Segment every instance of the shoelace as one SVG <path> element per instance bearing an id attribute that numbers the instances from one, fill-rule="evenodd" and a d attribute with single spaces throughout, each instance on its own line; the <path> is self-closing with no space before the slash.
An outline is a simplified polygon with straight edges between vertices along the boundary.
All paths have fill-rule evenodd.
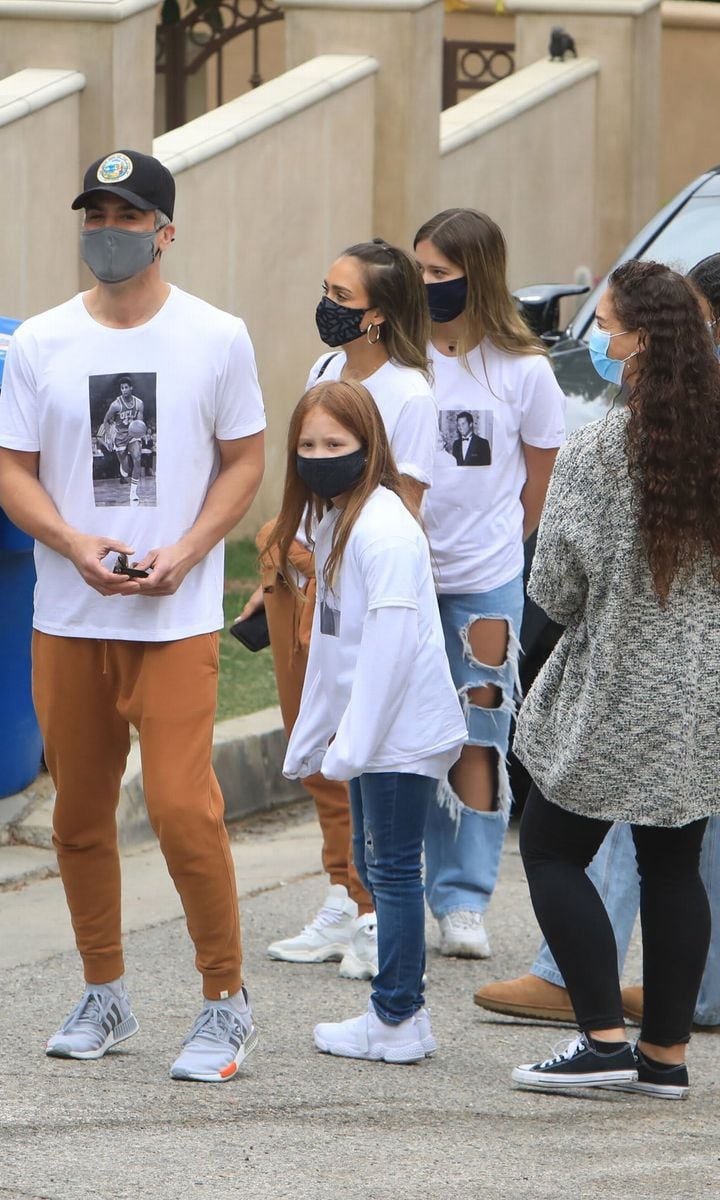
<path id="1" fill-rule="evenodd" d="M 578 1035 L 573 1038 L 566 1039 L 552 1047 L 552 1056 L 539 1064 L 541 1068 L 549 1067 L 571 1059 L 576 1052 L 580 1049 L 584 1049 L 586 1045 L 585 1041 L 582 1035 Z"/>
<path id="2" fill-rule="evenodd" d="M 456 911 L 449 914 L 449 921 L 452 927 L 458 929 L 475 929 L 483 926 L 483 917 L 481 913 L 470 911 Z"/>
<path id="3" fill-rule="evenodd" d="M 204 1008 L 182 1044 L 187 1045 L 195 1039 L 212 1043 L 220 1043 L 227 1044 L 230 1040 L 231 1035 L 236 1036 L 241 1042 L 245 1040 L 248 1032 L 239 1014 L 235 1014 L 227 1008 L 219 1007 Z"/>
<path id="4" fill-rule="evenodd" d="M 69 1032 L 73 1029 L 97 1030 L 102 1028 L 102 1023 L 109 1014 L 113 1005 L 120 1007 L 118 999 L 113 993 L 108 991 L 91 990 L 86 992 L 82 999 L 71 1013 L 62 1027 L 62 1033 Z M 112 1024 L 117 1024 L 114 1020 L 110 1019 Z"/>

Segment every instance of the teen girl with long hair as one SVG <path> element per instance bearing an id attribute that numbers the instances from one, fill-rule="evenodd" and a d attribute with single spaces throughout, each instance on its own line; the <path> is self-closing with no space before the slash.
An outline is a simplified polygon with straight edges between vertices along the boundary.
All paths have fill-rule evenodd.
<path id="1" fill-rule="evenodd" d="M 588 874 L 597 889 L 610 918 L 617 945 L 619 969 L 621 976 L 640 902 L 639 882 L 635 862 L 635 849 L 630 826 L 617 822 L 608 833 L 588 869 Z M 574 1022 L 575 1016 L 565 983 L 545 941 L 528 973 L 517 978 L 486 984 L 475 993 L 475 1003 L 493 1011 L 547 1021 Z M 704 837 L 699 871 L 708 892 L 712 915 L 712 937 L 693 1018 L 693 1028 L 716 1029 L 720 1024 L 720 817 L 710 816 Z M 695 289 L 716 355 L 720 356 L 720 253 L 700 260 L 686 275 Z M 643 987 L 635 985 L 622 988 L 622 1003 L 626 1018 L 639 1022 L 643 1012 Z"/>
<path id="2" fill-rule="evenodd" d="M 436 1049 L 423 1003 L 424 913 L 421 859 L 426 816 L 436 800 L 437 783 L 456 759 L 467 732 L 446 659 L 427 539 L 404 498 L 401 477 L 393 461 L 383 421 L 367 389 L 349 380 L 317 384 L 307 392 L 293 414 L 288 437 L 287 473 L 282 508 L 269 542 L 277 549 L 281 572 L 293 588 L 289 557 L 300 520 L 314 543 L 317 595 L 306 678 L 298 717 L 290 738 L 283 772 L 293 779 L 320 771 L 325 778 L 350 782 L 355 865 L 375 905 L 378 919 L 378 968 L 367 1012 L 349 1021 L 317 1025 L 315 1045 L 331 1054 L 396 1062 L 418 1061 Z"/>
<path id="3" fill-rule="evenodd" d="M 720 368 L 693 284 L 662 264 L 630 261 L 612 272 L 588 345 L 598 373 L 626 389 L 626 407 L 576 433 L 558 459 L 547 499 L 529 589 L 541 608 L 566 628 L 525 701 L 519 717 L 515 749 L 534 780 L 521 825 L 521 848 L 535 913 L 568 989 L 581 1034 L 553 1059 L 516 1068 L 512 1078 L 523 1087 L 614 1085 L 676 1100 L 687 1095 L 686 1047 L 710 938 L 709 902 L 699 871 L 700 850 L 709 815 L 720 812 L 717 778 L 717 734 L 720 718 Z M 634 1048 L 626 1041 L 615 938 L 605 907 L 585 870 L 614 821 L 630 822 L 640 879 L 643 956 L 643 1007 L 640 1037 Z"/>
<path id="4" fill-rule="evenodd" d="M 486 958 L 491 952 L 482 917 L 495 887 L 511 802 L 505 762 L 518 682 L 517 661 L 523 606 L 523 543 L 536 529 L 555 456 L 564 438 L 564 401 L 544 349 L 520 318 L 506 281 L 506 244 L 500 228 L 485 214 L 467 209 L 450 209 L 425 222 L 415 237 L 415 252 L 426 281 L 432 324 L 429 352 L 439 413 L 441 442 L 423 512 L 435 564 L 440 610 L 452 675 L 466 715 L 469 741 L 440 791 L 444 806 L 431 809 L 426 838 L 426 885 L 429 905 L 440 924 L 440 950 L 444 954 Z"/>
<path id="5" fill-rule="evenodd" d="M 429 323 L 423 284 L 416 263 L 402 251 L 378 239 L 348 247 L 329 268 L 316 314 L 318 333 L 327 348 L 311 368 L 307 388 L 320 379 L 362 382 L 372 395 L 380 411 L 397 466 L 404 496 L 417 509 L 431 480 L 436 438 L 436 408 L 428 382 L 427 342 Z M 323 862 L 331 887 L 317 915 L 299 934 L 273 942 L 267 951 L 272 958 L 299 963 L 339 960 L 342 977 L 371 979 L 377 967 L 377 933 L 372 901 L 353 867 L 347 785 L 316 774 L 302 781 L 315 800 L 323 836 Z M 282 713 L 288 736 L 296 719 L 307 662 L 315 588 L 312 547 L 303 528 L 298 528 L 282 568 L 275 549 L 266 547 L 275 522 L 268 523 L 256 538 L 263 564 L 263 582 L 242 613 L 241 619 L 263 603 L 266 611 Z M 300 604 L 293 583 L 301 584 L 310 603 Z"/>

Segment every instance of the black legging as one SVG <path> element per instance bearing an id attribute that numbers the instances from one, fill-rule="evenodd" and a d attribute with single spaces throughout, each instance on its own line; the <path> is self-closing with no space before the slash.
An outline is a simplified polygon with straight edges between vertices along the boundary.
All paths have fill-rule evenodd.
<path id="1" fill-rule="evenodd" d="M 533 785 L 524 810 L 520 832 L 520 847 L 536 917 L 565 981 L 581 1031 L 610 1029 L 624 1025 L 615 938 L 605 907 L 586 871 L 612 823 L 571 813 L 551 803 Z M 631 826 L 640 878 L 644 1000 L 641 1040 L 661 1047 L 687 1042 L 710 941 L 710 913 L 707 895 L 699 873 L 699 857 L 707 818 L 679 827 Z"/>

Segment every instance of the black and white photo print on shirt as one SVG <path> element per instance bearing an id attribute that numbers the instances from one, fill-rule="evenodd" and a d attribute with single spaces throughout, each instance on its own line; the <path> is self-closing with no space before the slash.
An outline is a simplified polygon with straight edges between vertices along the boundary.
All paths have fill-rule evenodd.
<path id="1" fill-rule="evenodd" d="M 444 451 L 452 457 L 458 466 L 470 467 L 489 466 L 492 462 L 493 432 L 493 412 L 486 410 L 454 410 L 442 409 L 440 413 L 440 431 Z"/>
<path id="2" fill-rule="evenodd" d="M 137 506 L 157 506 L 156 487 L 156 374 L 151 371 L 89 376 L 93 489 L 96 507 Z"/>
<path id="3" fill-rule="evenodd" d="M 320 633 L 338 638 L 340 631 L 341 613 L 339 607 L 333 607 L 331 600 L 336 604 L 340 603 L 332 592 L 326 588 L 323 580 L 319 580 L 317 603 L 319 607 Z"/>

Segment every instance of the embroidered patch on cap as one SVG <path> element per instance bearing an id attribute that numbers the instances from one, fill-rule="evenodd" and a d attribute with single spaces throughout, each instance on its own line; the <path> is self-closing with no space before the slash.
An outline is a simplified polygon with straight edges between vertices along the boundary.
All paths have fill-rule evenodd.
<path id="1" fill-rule="evenodd" d="M 130 158 L 122 153 L 114 153 L 103 160 L 97 171 L 97 178 L 100 182 L 112 184 L 124 181 L 132 174 L 133 164 Z"/>

